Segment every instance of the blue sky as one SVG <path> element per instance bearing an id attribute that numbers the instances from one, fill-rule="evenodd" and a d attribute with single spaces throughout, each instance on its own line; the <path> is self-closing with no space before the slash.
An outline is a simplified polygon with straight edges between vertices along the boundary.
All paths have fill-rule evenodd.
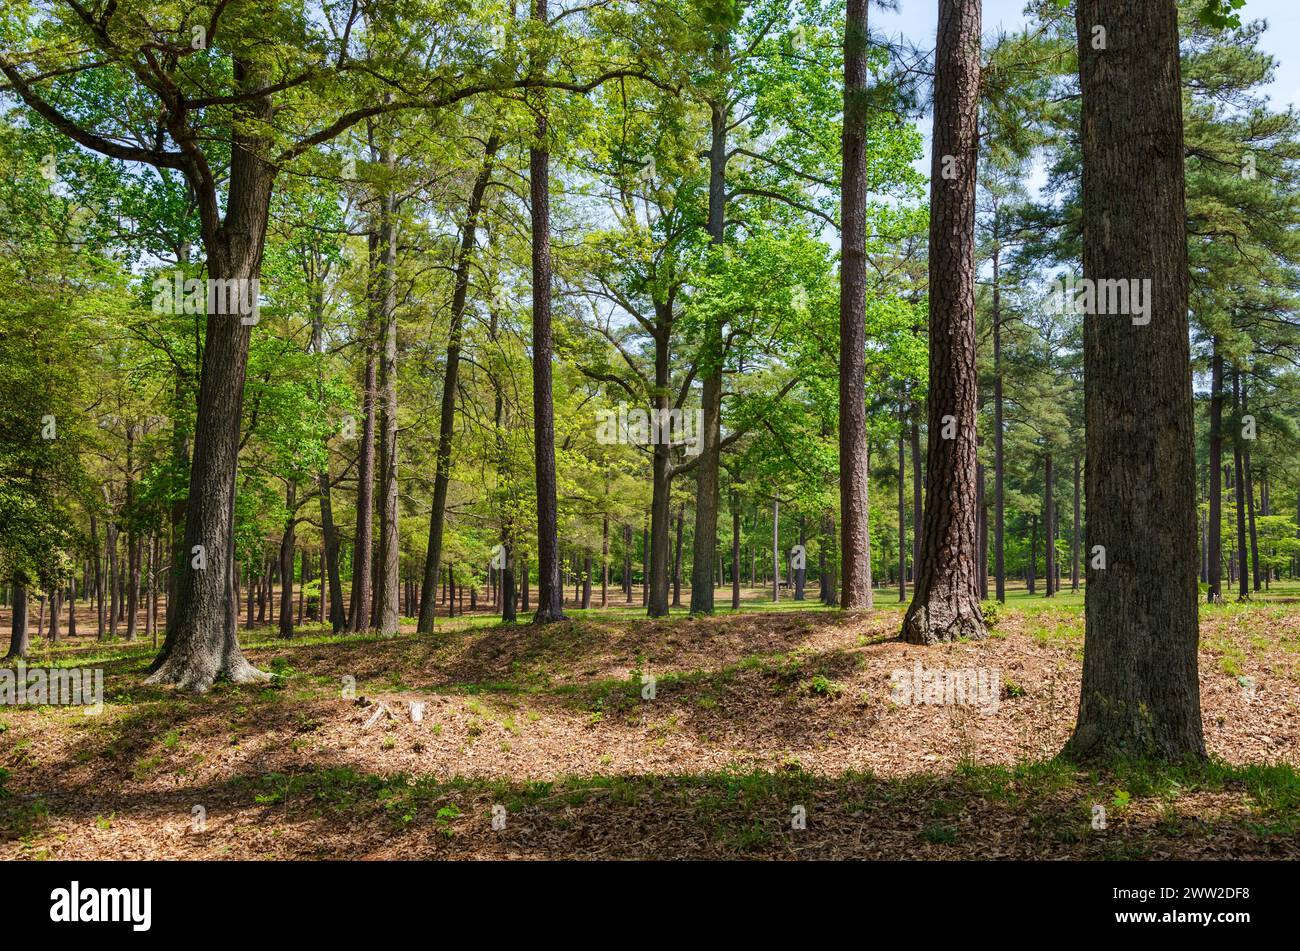
<path id="1" fill-rule="evenodd" d="M 1300 57 L 1296 56 L 1294 46 L 1300 38 L 1300 2 L 1296 0 L 1248 0 L 1241 12 L 1243 21 L 1262 19 L 1268 22 L 1269 27 L 1260 44 L 1280 61 L 1276 77 L 1270 89 L 1274 107 L 1282 108 L 1289 103 L 1300 107 Z M 936 29 L 938 0 L 901 0 L 901 10 L 896 13 L 872 8 L 873 29 L 890 34 L 902 34 L 929 48 L 933 48 Z M 986 37 L 1001 28 L 1009 32 L 1020 28 L 1025 21 L 1023 0 L 983 0 L 983 24 Z"/>
<path id="2" fill-rule="evenodd" d="M 1274 80 L 1267 88 L 1273 108 L 1280 110 L 1291 104 L 1300 109 L 1300 57 L 1294 48 L 1300 37 L 1300 0 L 1249 0 L 1240 12 L 1243 22 L 1263 19 L 1269 24 L 1261 39 L 1261 47 L 1273 55 L 1278 62 Z M 903 35 L 925 49 L 933 49 L 937 22 L 938 0 L 901 0 L 899 12 L 892 12 L 871 8 L 872 30 L 892 36 Z M 1002 29 L 1010 33 L 1020 29 L 1026 21 L 1024 0 L 983 0 L 983 31 L 986 38 Z M 924 157 L 915 165 L 924 174 L 929 175 L 929 140 L 931 123 L 928 117 L 917 123 L 926 140 Z M 1036 188 L 1039 175 L 1036 169 L 1029 184 Z"/>

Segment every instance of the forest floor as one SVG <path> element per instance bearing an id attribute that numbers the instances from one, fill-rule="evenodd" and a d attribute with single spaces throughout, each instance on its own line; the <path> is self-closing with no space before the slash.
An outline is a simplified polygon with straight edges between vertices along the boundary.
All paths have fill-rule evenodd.
<path id="1" fill-rule="evenodd" d="M 922 649 L 895 641 L 902 614 L 896 593 L 877 592 L 878 608 L 852 617 L 809 603 L 749 601 L 740 613 L 647 621 L 638 606 L 590 611 L 545 629 L 500 625 L 486 615 L 442 621 L 434 636 L 335 636 L 310 630 L 286 642 L 265 631 L 242 632 L 250 660 L 276 675 L 269 686 L 220 685 L 200 698 L 142 686 L 149 645 L 82 641 L 53 648 L 38 643 L 28 664 L 103 668 L 106 704 L 98 716 L 70 707 L 0 708 L 0 858 L 83 858 L 1298 858 L 1300 852 L 1300 587 L 1293 583 L 1248 603 L 1202 607 L 1201 692 L 1210 765 L 1174 769 L 1140 764 L 1105 772 L 1086 771 L 1053 759 L 1070 733 L 1076 713 L 1083 639 L 1080 595 L 1047 600 L 1017 591 L 999 611 L 989 640 Z M 906 704 L 890 691 L 892 674 L 975 669 L 994 677 L 999 689 L 977 704 Z"/>

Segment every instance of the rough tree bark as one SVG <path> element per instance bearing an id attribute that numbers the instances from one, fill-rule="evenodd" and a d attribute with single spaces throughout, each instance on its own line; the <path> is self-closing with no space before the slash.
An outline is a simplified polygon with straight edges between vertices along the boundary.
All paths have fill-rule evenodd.
<path id="1" fill-rule="evenodd" d="M 868 187 L 866 157 L 868 62 L 868 0 L 848 0 L 844 38 L 844 78 L 842 147 L 839 390 L 839 441 L 841 540 L 841 570 L 840 605 L 847 610 L 871 608 L 873 600 L 868 557 L 869 529 L 865 388 L 866 215 Z"/>
<path id="2" fill-rule="evenodd" d="M 930 248 L 928 441 L 926 475 L 926 507 L 923 513 L 921 559 L 902 633 L 904 641 L 923 644 L 986 636 L 977 590 L 977 432 L 974 222 L 977 166 L 981 12 L 979 0 L 939 0 L 931 178 Z"/>
<path id="3" fill-rule="evenodd" d="M 1086 279 L 1150 279 L 1148 322 L 1137 323 L 1121 314 L 1084 317 L 1086 547 L 1090 553 L 1104 548 L 1105 569 L 1090 570 L 1087 586 L 1084 660 L 1078 722 L 1064 754 L 1083 761 L 1147 755 L 1172 760 L 1205 756 L 1198 685 L 1197 549 L 1193 413 L 1188 324 L 1188 267 L 1185 222 L 1183 129 L 1177 5 L 1173 0 L 1078 0 L 1076 15 L 1082 98 L 1083 271 Z M 1096 48 L 1097 25 L 1105 28 L 1104 49 Z"/>
<path id="4" fill-rule="evenodd" d="M 721 412 L 723 344 L 721 326 L 709 326 L 700 361 L 701 397 L 701 451 L 697 464 L 697 482 L 690 601 L 690 614 L 712 613 L 714 609 L 713 566 L 716 554 L 721 438 Z M 725 103 L 711 103 L 711 134 L 709 156 L 708 230 L 711 244 L 721 246 L 725 240 L 727 138 L 729 114 Z M 729 35 L 720 31 L 714 46 L 715 57 L 723 61 L 729 54 Z"/>
<path id="5" fill-rule="evenodd" d="M 551 254 L 550 243 L 548 123 L 545 92 L 537 94 L 535 142 L 530 149 L 530 185 L 532 253 L 532 322 L 536 500 L 537 518 L 538 603 L 533 622 L 541 625 L 564 619 L 558 536 L 554 411 L 552 399 Z M 544 26 L 548 17 L 548 0 L 535 0 L 533 18 Z M 534 53 L 534 73 L 542 72 L 542 55 Z"/>
<path id="6" fill-rule="evenodd" d="M 219 675 L 238 683 L 269 681 L 270 675 L 257 670 L 245 659 L 238 645 L 232 602 L 234 579 L 234 506 L 245 377 L 252 324 L 236 313 L 209 313 L 207 317 L 182 551 L 190 559 L 183 564 L 176 586 L 176 610 L 169 619 L 166 638 L 146 683 L 171 685 L 198 692 L 206 691 Z M 228 191 L 223 220 L 213 192 L 200 195 L 201 223 L 209 279 L 249 282 L 259 279 L 275 169 L 264 157 L 267 142 L 256 131 L 271 120 L 270 97 L 256 95 L 240 106 L 250 122 L 236 124 L 232 133 Z M 237 61 L 234 65 L 236 85 L 245 90 L 265 88 L 266 77 Z"/>

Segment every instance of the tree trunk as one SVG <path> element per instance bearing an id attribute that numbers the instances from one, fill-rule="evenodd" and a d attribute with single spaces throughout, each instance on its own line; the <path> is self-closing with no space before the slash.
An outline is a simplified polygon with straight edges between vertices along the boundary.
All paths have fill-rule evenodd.
<path id="1" fill-rule="evenodd" d="M 1224 396 L 1223 379 L 1223 359 L 1217 336 L 1212 341 L 1211 395 L 1209 414 L 1209 487 L 1207 560 L 1208 576 L 1208 601 L 1213 604 L 1222 600 L 1222 516 L 1223 428 L 1222 420 Z"/>
<path id="2" fill-rule="evenodd" d="M 987 601 L 989 596 L 988 557 L 988 529 L 985 470 L 982 464 L 976 464 L 978 539 L 978 577 L 977 594 L 981 601 Z"/>
<path id="3" fill-rule="evenodd" d="M 780 568 L 779 526 L 780 508 L 780 498 L 774 498 L 773 505 L 772 564 L 773 568 L 772 585 L 772 599 L 774 603 L 779 602 Z"/>
<path id="4" fill-rule="evenodd" d="M 648 603 L 649 593 L 653 580 L 651 575 L 649 515 L 643 517 L 642 548 L 642 603 L 645 607 Z"/>
<path id="5" fill-rule="evenodd" d="M 921 561 L 902 634 L 904 641 L 923 644 L 986 636 L 977 590 L 976 464 L 977 432 L 974 221 L 976 188 L 980 70 L 980 0 L 939 0 L 930 199 L 928 447 Z"/>
<path id="6" fill-rule="evenodd" d="M 1088 577 L 1081 699 L 1077 725 L 1064 753 L 1080 761 L 1152 756 L 1171 761 L 1205 757 L 1197 668 L 1197 563 L 1193 400 L 1189 349 L 1187 244 L 1185 226 L 1183 129 L 1177 5 L 1172 1 L 1078 0 L 1076 16 L 1082 99 L 1083 272 L 1086 279 L 1150 279 L 1145 320 L 1139 323 L 1118 314 L 1084 317 L 1086 548 L 1104 548 L 1105 570 L 1093 570 Z M 1105 49 L 1094 49 L 1095 26 L 1105 26 Z"/>
<path id="7" fill-rule="evenodd" d="M 68 627 L 67 625 L 68 636 L 70 640 L 76 638 L 77 634 L 76 612 L 77 586 L 77 579 L 75 573 L 71 577 L 69 584 L 68 613 Z M 151 595 L 153 578 L 150 573 Z"/>
<path id="8" fill-rule="evenodd" d="M 383 345 L 380 367 L 379 419 L 381 423 L 378 471 L 379 490 L 377 503 L 380 525 L 372 626 L 383 636 L 395 636 L 399 627 L 400 540 L 397 459 L 398 424 L 397 417 L 397 300 L 396 277 L 398 246 L 396 201 L 390 189 L 386 187 L 382 199 L 380 230 L 378 288 Z M 391 172 L 395 165 L 391 147 L 386 146 L 380 155 L 381 161 Z"/>
<path id="9" fill-rule="evenodd" d="M 734 489 L 730 495 L 730 503 L 732 519 L 732 610 L 740 610 L 740 544 L 741 526 L 739 498 Z M 678 555 L 680 560 L 680 538 L 682 519 L 679 510 L 678 529 Z"/>
<path id="10" fill-rule="evenodd" d="M 685 505 L 683 503 L 679 508 L 676 523 L 675 551 L 673 573 L 673 592 L 672 607 L 681 607 L 682 549 Z"/>
<path id="11" fill-rule="evenodd" d="M 452 455 L 455 421 L 455 400 L 458 387 L 458 375 L 471 264 L 476 244 L 479 217 L 485 193 L 491 178 L 495 155 L 499 147 L 499 139 L 494 135 L 488 140 L 482 165 L 472 187 L 466 210 L 455 268 L 448 343 L 440 411 L 439 438 L 436 456 L 434 491 L 426 557 L 423 572 L 417 633 L 432 633 Z"/>
<path id="12" fill-rule="evenodd" d="M 842 146 L 839 393 L 839 441 L 841 540 L 841 606 L 846 609 L 871 608 L 873 601 L 868 558 L 869 532 L 865 388 L 866 227 L 868 184 L 866 154 L 868 75 L 868 0 L 849 0 L 844 31 L 844 77 Z"/>
<path id="13" fill-rule="evenodd" d="M 96 602 L 97 618 L 97 640 L 104 641 L 106 629 L 105 605 L 104 601 L 105 591 L 105 583 L 102 560 L 97 529 L 97 518 L 91 514 L 90 521 L 90 528 L 94 567 L 94 597 Z"/>
<path id="14" fill-rule="evenodd" d="M 171 685 L 198 692 L 206 691 L 220 674 L 237 683 L 267 681 L 270 676 L 249 664 L 239 648 L 231 602 L 234 583 L 234 511 L 244 387 L 252 320 L 229 313 L 207 314 L 185 523 L 184 554 L 189 557 L 176 584 L 176 608 L 168 624 L 167 636 L 146 683 Z M 208 279 L 241 281 L 246 288 L 259 278 L 275 168 L 263 159 L 268 144 L 258 133 L 271 118 L 270 97 L 257 96 L 236 107 L 252 121 L 233 123 L 228 193 L 222 218 L 218 209 L 200 204 Z M 240 89 L 263 89 L 267 78 L 236 60 L 233 68 Z"/>
<path id="15" fill-rule="evenodd" d="M 377 369 L 377 354 L 373 339 L 366 342 L 366 361 L 363 381 L 363 427 L 358 459 L 358 484 L 356 496 L 356 525 L 353 546 L 353 565 L 350 604 L 349 629 L 355 632 L 366 630 L 369 626 L 372 598 L 371 586 L 373 539 L 372 517 L 374 484 Z M 373 321 L 368 321 L 367 335 L 373 332 Z"/>
<path id="16" fill-rule="evenodd" d="M 29 645 L 28 616 L 28 590 L 26 585 L 15 582 L 13 592 L 13 604 L 10 646 L 5 659 L 10 660 L 22 659 L 26 657 Z"/>
<path id="17" fill-rule="evenodd" d="M 119 579 L 120 570 L 118 554 L 118 541 L 119 533 L 115 513 L 110 512 L 106 525 L 107 578 L 108 588 L 108 632 L 110 640 L 116 640 L 119 615 L 120 588 Z"/>
<path id="18" fill-rule="evenodd" d="M 292 637 L 294 624 L 293 614 L 294 559 L 296 518 L 295 513 L 296 483 L 289 483 L 286 496 L 288 515 L 283 531 L 279 554 L 279 571 L 281 578 L 279 633 L 281 637 Z"/>
<path id="19" fill-rule="evenodd" d="M 1239 420 L 1238 425 L 1238 435 L 1241 441 L 1241 446 L 1244 496 L 1246 501 L 1246 512 L 1248 525 L 1250 557 L 1252 570 L 1252 591 L 1259 592 L 1261 588 L 1261 575 L 1254 495 L 1254 479 L 1252 468 L 1250 450 L 1250 440 L 1245 436 L 1243 423 Z M 1247 385 L 1243 382 L 1241 388 L 1241 411 L 1243 418 L 1248 410 Z"/>
<path id="20" fill-rule="evenodd" d="M 1048 453 L 1045 460 L 1044 518 L 1045 560 L 1045 597 L 1053 597 L 1056 592 L 1056 558 L 1055 547 L 1056 525 L 1053 481 L 1054 477 L 1054 464 L 1052 454 Z"/>
<path id="21" fill-rule="evenodd" d="M 127 526 L 126 621 L 126 641 L 134 641 L 136 636 L 138 605 L 140 560 L 139 541 L 136 526 L 134 464 L 134 446 L 135 426 L 129 422 L 126 427 L 126 460 L 125 511 L 127 515 Z"/>
<path id="22" fill-rule="evenodd" d="M 532 318 L 534 431 L 537 522 L 538 604 L 532 623 L 547 624 L 564 618 L 559 556 L 554 411 L 552 398 L 551 253 L 550 243 L 548 117 L 544 91 L 537 94 L 536 142 L 530 151 L 530 180 L 532 259 Z M 548 0 L 534 0 L 533 18 L 544 26 L 548 17 Z M 534 72 L 540 71 L 535 53 Z"/>
<path id="23" fill-rule="evenodd" d="M 1036 594 L 1037 562 L 1037 537 L 1038 517 L 1035 513 L 1030 519 L 1030 550 L 1028 564 L 1026 570 L 1026 586 L 1029 594 Z"/>
<path id="24" fill-rule="evenodd" d="M 1233 436 L 1234 484 L 1237 532 L 1236 536 L 1238 601 L 1249 600 L 1249 589 L 1248 544 L 1246 526 L 1246 503 L 1243 455 L 1241 434 L 1239 429 Z M 1239 427 L 1242 413 L 1240 374 L 1239 368 L 1233 368 L 1233 387 L 1234 413 Z"/>
<path id="25" fill-rule="evenodd" d="M 994 490 L 995 494 L 994 553 L 995 588 L 997 601 L 1005 604 L 1005 510 L 1004 477 L 1005 469 L 1003 376 L 1001 350 L 1000 262 L 997 240 L 998 223 L 995 215 L 995 242 L 993 254 L 992 320 L 993 328 L 994 378 L 994 463 L 995 467 Z"/>
<path id="26" fill-rule="evenodd" d="M 672 522 L 671 501 L 671 453 L 667 421 L 651 424 L 661 431 L 654 441 L 652 460 L 652 493 L 650 530 L 648 617 L 661 617 L 669 614 L 670 564 L 670 530 Z M 666 421 L 669 408 L 669 359 L 667 332 L 669 321 L 665 306 L 656 302 L 657 329 L 655 344 L 655 384 L 652 400 L 652 420 Z"/>
<path id="27" fill-rule="evenodd" d="M 606 513 L 602 519 L 602 570 L 601 603 L 602 608 L 608 607 L 609 559 L 609 517 Z"/>
<path id="28" fill-rule="evenodd" d="M 1078 591 L 1080 579 L 1080 556 L 1082 535 L 1080 478 L 1081 470 L 1079 457 L 1077 453 L 1073 456 L 1073 512 L 1071 554 L 1071 591 Z"/>
<path id="29" fill-rule="evenodd" d="M 912 566 L 910 576 L 914 586 L 920 564 L 923 514 L 923 492 L 924 480 L 919 418 L 920 406 L 913 401 L 911 408 L 910 443 L 909 447 L 913 480 L 912 533 Z"/>
<path id="30" fill-rule="evenodd" d="M 905 480 L 906 411 L 902 403 L 899 408 L 900 428 L 898 450 L 897 505 L 899 552 L 898 572 L 899 602 L 905 602 L 907 598 L 907 540 L 906 525 Z"/>

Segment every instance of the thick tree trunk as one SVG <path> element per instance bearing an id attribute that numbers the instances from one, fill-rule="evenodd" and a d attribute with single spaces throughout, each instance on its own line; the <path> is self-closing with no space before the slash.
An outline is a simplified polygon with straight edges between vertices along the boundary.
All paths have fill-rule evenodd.
<path id="1" fill-rule="evenodd" d="M 1145 321 L 1114 314 L 1084 316 L 1085 478 L 1088 552 L 1104 550 L 1105 568 L 1090 571 L 1086 595 L 1086 632 L 1078 723 L 1064 753 L 1082 761 L 1147 755 L 1172 761 L 1205 756 L 1197 668 L 1197 563 L 1193 400 L 1189 349 L 1187 245 L 1185 227 L 1183 130 L 1177 5 L 1173 0 L 1078 0 L 1076 16 L 1082 97 L 1083 270 L 1085 279 L 1149 279 Z M 1093 48 L 1097 26 L 1105 27 L 1105 49 Z"/>
<path id="2" fill-rule="evenodd" d="M 976 500 L 977 428 L 974 223 L 977 164 L 981 10 L 979 0 L 940 0 L 937 40 L 935 98 L 931 171 L 928 440 L 921 560 L 902 634 L 904 641 L 923 644 L 987 636 L 977 593 L 977 533 Z"/>
<path id="3" fill-rule="evenodd" d="M 211 313 L 207 315 L 182 552 L 190 559 L 183 567 L 176 585 L 176 609 L 169 619 L 167 635 L 147 683 L 172 685 L 197 692 L 206 691 L 218 675 L 239 683 L 269 680 L 269 676 L 250 665 L 239 648 L 231 599 L 234 588 L 234 510 L 245 377 L 252 323 L 234 313 Z M 228 193 L 222 220 L 218 208 L 200 201 L 203 237 L 209 279 L 241 281 L 246 287 L 259 278 L 275 168 L 263 159 L 268 143 L 257 136 L 261 126 L 272 119 L 269 97 L 255 97 L 239 107 L 251 120 L 251 130 L 238 122 L 232 135 Z M 267 78 L 235 62 L 235 81 L 243 89 L 263 88 Z"/>
<path id="4" fill-rule="evenodd" d="M 547 624 L 564 618 L 559 556 L 554 411 L 552 396 L 552 358 L 551 294 L 552 272 L 550 238 L 548 120 L 544 92 L 539 94 L 534 145 L 530 150 L 530 180 L 532 259 L 532 318 L 534 431 L 537 522 L 538 604 L 532 623 Z M 544 25 L 548 17 L 548 0 L 534 0 L 533 18 Z M 536 73 L 540 64 L 534 62 Z"/>
<path id="5" fill-rule="evenodd" d="M 841 607 L 848 609 L 871 608 L 873 601 L 869 561 L 869 513 L 865 386 L 866 224 L 868 189 L 866 151 L 868 76 L 868 0 L 849 0 L 844 31 L 844 78 L 842 146 L 839 389 L 839 447 L 841 540 Z"/>

